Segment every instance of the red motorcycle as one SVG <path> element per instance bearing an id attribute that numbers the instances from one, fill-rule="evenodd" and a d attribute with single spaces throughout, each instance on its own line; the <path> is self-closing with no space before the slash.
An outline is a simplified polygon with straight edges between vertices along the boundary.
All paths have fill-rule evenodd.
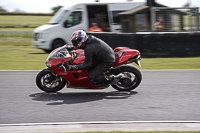
<path id="1" fill-rule="evenodd" d="M 110 85 L 106 87 L 98 86 L 94 84 L 89 81 L 88 76 L 89 70 L 68 71 L 69 64 L 74 65 L 75 65 L 79 64 L 83 62 L 85 58 L 83 49 L 79 49 L 75 50 L 69 52 L 67 49 L 67 45 L 62 47 L 58 48 L 51 52 L 46 61 L 47 68 L 39 72 L 36 78 L 36 83 L 39 88 L 43 91 L 48 92 L 56 92 L 60 90 L 66 85 L 67 88 L 91 89 L 103 89 L 109 87 Z M 134 62 L 141 67 L 140 64 L 140 52 L 136 50 L 125 47 L 118 47 L 114 50 L 116 58 L 116 61 L 112 68 L 111 68 L 106 72 L 103 74 L 116 75 L 121 75 L 121 77 L 117 83 L 117 84 L 113 85 L 111 84 L 112 87 L 119 91 L 129 91 L 135 89 L 140 83 L 142 79 L 142 76 L 140 70 L 135 66 L 131 64 L 129 64 Z M 97 63 L 94 59 L 91 65 L 91 67 L 95 66 Z"/>

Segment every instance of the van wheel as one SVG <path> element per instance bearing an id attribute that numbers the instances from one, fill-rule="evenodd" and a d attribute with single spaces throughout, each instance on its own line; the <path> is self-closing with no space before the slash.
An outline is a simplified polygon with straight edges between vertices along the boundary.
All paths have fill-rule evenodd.
<path id="1" fill-rule="evenodd" d="M 52 45 L 52 50 L 57 49 L 55 48 L 61 47 L 66 44 L 65 43 L 63 40 L 55 40 Z"/>
<path id="2" fill-rule="evenodd" d="M 50 53 L 52 51 L 50 50 L 43 50 L 47 53 Z"/>

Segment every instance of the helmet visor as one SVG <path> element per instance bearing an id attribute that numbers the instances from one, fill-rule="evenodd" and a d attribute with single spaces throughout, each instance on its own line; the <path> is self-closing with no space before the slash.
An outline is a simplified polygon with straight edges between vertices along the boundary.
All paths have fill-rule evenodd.
<path id="1" fill-rule="evenodd" d="M 71 41 L 74 46 L 78 46 L 79 42 L 80 44 L 81 38 L 80 38 L 76 40 L 71 40 Z"/>

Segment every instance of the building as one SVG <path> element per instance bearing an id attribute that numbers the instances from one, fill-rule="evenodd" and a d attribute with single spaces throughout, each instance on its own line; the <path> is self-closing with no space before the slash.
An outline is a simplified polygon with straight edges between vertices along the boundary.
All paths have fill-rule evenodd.
<path id="1" fill-rule="evenodd" d="M 146 2 L 140 2 L 140 4 L 137 4 L 138 6 L 126 11 L 119 13 L 120 19 L 121 17 L 122 28 L 122 32 L 129 33 L 142 32 L 163 31 L 180 31 L 195 30 L 193 26 L 199 25 L 199 20 L 198 15 L 192 15 L 190 14 L 194 12 L 194 9 L 184 8 L 169 8 L 163 5 L 157 3 L 156 2 L 154 7 L 146 6 Z M 161 8 L 160 9 L 156 8 L 157 7 Z"/>

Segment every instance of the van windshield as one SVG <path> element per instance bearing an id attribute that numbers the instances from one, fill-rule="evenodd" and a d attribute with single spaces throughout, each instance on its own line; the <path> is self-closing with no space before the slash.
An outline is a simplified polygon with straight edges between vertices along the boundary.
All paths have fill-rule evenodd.
<path id="1" fill-rule="evenodd" d="M 48 23 L 49 24 L 58 24 L 63 18 L 68 11 L 69 10 L 64 10 L 60 9 L 52 18 Z"/>

